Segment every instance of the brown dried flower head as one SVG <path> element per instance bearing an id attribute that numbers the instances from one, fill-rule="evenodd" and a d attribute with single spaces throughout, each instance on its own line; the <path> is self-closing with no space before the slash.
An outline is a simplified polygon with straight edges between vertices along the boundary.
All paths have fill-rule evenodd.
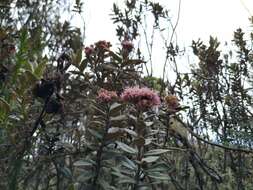
<path id="1" fill-rule="evenodd" d="M 177 97 L 173 95 L 169 95 L 165 97 L 165 102 L 166 104 L 170 110 L 177 110 L 177 107 L 178 109 L 180 105 Z"/>

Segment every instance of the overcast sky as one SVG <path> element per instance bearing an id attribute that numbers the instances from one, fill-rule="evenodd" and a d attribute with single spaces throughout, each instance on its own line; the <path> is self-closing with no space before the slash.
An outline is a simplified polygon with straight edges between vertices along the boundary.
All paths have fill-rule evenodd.
<path id="1" fill-rule="evenodd" d="M 230 40 L 232 37 L 232 33 L 236 28 L 241 27 L 247 30 L 249 30 L 250 23 L 248 19 L 253 13 L 253 0 L 181 0 L 181 11 L 179 23 L 177 30 L 177 33 L 179 37 L 179 41 L 186 43 L 191 42 L 192 39 L 202 38 L 207 39 L 211 35 L 217 36 L 220 40 Z M 86 25 L 86 31 L 87 43 L 99 40 L 100 39 L 112 39 L 116 35 L 109 15 L 111 12 L 113 2 L 120 4 L 124 2 L 124 0 L 86 0 L 84 13 Z M 160 3 L 170 9 L 172 18 L 176 19 L 178 8 L 178 0 L 159 0 Z"/>
<path id="2" fill-rule="evenodd" d="M 240 27 L 244 29 L 245 33 L 253 30 L 250 26 L 249 18 L 253 13 L 253 0 L 181 0 L 181 6 L 179 22 L 176 32 L 178 37 L 178 44 L 181 46 L 188 47 L 191 45 L 191 41 L 200 38 L 204 40 L 208 40 L 210 35 L 217 37 L 223 44 L 225 41 L 230 42 L 233 36 L 233 31 Z M 115 2 L 120 5 L 125 1 L 123 0 L 85 0 L 84 11 L 83 16 L 85 20 L 86 32 L 85 44 L 88 45 L 102 39 L 110 41 L 114 44 L 118 41 L 115 36 L 115 30 L 109 15 L 112 11 L 112 4 Z M 159 0 L 159 3 L 166 6 L 170 11 L 170 15 L 172 18 L 172 22 L 175 23 L 177 16 L 179 0 Z M 80 21 L 76 20 L 74 25 L 79 25 Z M 157 72 L 161 73 L 161 66 L 160 68 Z"/>

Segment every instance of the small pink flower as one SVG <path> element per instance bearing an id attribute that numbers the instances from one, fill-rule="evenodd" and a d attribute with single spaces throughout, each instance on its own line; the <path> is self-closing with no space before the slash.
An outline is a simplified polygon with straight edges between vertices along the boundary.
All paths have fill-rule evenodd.
<path id="1" fill-rule="evenodd" d="M 91 44 L 88 48 L 88 46 L 84 48 L 84 49 L 86 56 L 90 56 L 94 51 L 94 46 L 92 45 Z"/>
<path id="2" fill-rule="evenodd" d="M 126 51 L 131 52 L 134 47 L 132 42 L 127 40 L 123 40 L 125 41 L 122 41 L 121 46 L 122 44 L 123 49 L 128 50 Z"/>
<path id="3" fill-rule="evenodd" d="M 100 102 L 104 102 L 106 103 L 111 102 L 116 99 L 118 98 L 118 96 L 116 92 L 114 91 L 109 91 L 105 89 L 101 88 L 98 92 L 98 94 L 97 98 Z"/>
<path id="4" fill-rule="evenodd" d="M 161 104 L 158 94 L 146 87 L 142 88 L 135 86 L 137 87 L 126 88 L 121 95 L 121 99 L 124 101 L 132 103 L 136 105 L 137 107 L 138 108 L 143 110 L 157 106 Z"/>

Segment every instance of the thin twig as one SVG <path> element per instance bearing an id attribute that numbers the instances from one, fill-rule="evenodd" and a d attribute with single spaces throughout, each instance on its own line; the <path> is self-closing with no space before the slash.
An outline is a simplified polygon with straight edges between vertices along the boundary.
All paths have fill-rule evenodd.
<path id="1" fill-rule="evenodd" d="M 249 149 L 239 148 L 228 146 L 222 145 L 217 143 L 211 142 L 207 140 L 206 140 L 195 133 L 191 130 L 192 126 L 186 126 L 188 125 L 184 123 L 181 119 L 177 117 L 177 119 L 189 132 L 189 133 L 199 140 L 207 144 L 221 148 L 233 151 L 245 152 L 246 153 L 252 153 L 253 155 L 253 150 Z"/>

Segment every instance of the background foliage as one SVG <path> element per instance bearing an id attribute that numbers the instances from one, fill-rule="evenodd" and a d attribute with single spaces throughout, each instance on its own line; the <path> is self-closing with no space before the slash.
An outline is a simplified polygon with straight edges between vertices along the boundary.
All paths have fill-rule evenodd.
<path id="1" fill-rule="evenodd" d="M 203 190 L 253 189 L 252 164 L 252 59 L 251 40 L 246 41 L 244 32 L 240 29 L 236 30 L 228 52 L 222 51 L 218 40 L 211 36 L 208 45 L 200 40 L 192 42 L 193 55 L 197 57 L 189 71 L 183 71 L 178 67 L 177 58 L 183 56 L 178 46 L 173 40 L 176 26 L 171 23 L 169 11 L 157 2 L 128 0 L 122 8 L 112 4 L 112 20 L 116 26 L 116 34 L 121 44 L 116 51 L 112 51 L 111 44 L 106 41 L 99 41 L 87 46 L 82 45 L 83 35 L 81 29 L 71 26 L 71 20 L 63 22 L 63 15 L 79 14 L 85 5 L 79 1 L 71 2 L 67 1 L 45 0 L 36 1 L 28 0 L 5 0 L 0 3 L 0 167 L 0 189 L 33 189 L 44 190 L 55 189 L 59 190 L 88 189 L 126 189 L 141 190 L 148 189 Z M 153 48 L 158 35 L 162 38 L 164 61 L 162 78 L 153 77 Z M 167 65 L 171 65 L 175 80 L 168 75 Z"/>

